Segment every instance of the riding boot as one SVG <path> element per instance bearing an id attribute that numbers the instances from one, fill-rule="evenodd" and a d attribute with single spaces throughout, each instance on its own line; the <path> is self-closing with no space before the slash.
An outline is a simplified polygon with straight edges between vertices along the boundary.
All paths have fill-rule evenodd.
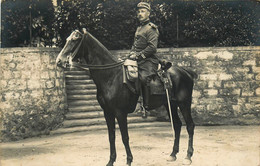
<path id="1" fill-rule="evenodd" d="M 150 93 L 150 87 L 148 86 L 144 86 L 143 89 L 143 102 L 145 110 L 148 111 L 149 107 L 149 103 Z"/>
<path id="2" fill-rule="evenodd" d="M 148 115 L 149 103 L 150 91 L 150 87 L 148 86 L 143 86 L 142 91 L 143 100 L 142 113 L 142 118 L 145 119 L 146 119 Z"/>

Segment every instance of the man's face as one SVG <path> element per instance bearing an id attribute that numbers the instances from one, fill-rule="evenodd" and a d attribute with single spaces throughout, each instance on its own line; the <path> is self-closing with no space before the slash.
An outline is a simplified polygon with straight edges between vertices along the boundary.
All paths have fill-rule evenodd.
<path id="1" fill-rule="evenodd" d="M 138 18 L 140 22 L 142 22 L 148 19 L 150 15 L 149 9 L 148 11 L 146 8 L 139 8 L 137 12 L 137 18 Z"/>

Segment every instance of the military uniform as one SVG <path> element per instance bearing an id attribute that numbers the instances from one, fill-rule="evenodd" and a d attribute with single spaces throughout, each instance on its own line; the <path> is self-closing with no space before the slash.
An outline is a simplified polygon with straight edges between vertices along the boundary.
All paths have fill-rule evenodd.
<path id="1" fill-rule="evenodd" d="M 142 2 L 138 3 L 137 8 L 141 8 L 148 9 L 145 11 L 141 10 L 137 11 L 140 12 L 138 16 L 139 16 L 140 25 L 138 27 L 135 34 L 134 43 L 131 49 L 130 58 L 134 58 L 137 60 L 139 73 L 139 78 L 141 82 L 142 87 L 143 103 L 145 110 L 148 110 L 149 108 L 150 84 L 152 77 L 156 74 L 158 66 L 159 61 L 155 54 L 156 54 L 158 41 L 159 33 L 158 29 L 156 25 L 150 22 L 149 17 L 151 9 L 150 5 L 146 2 Z"/>
<path id="2" fill-rule="evenodd" d="M 137 59 L 139 72 L 139 78 L 141 81 L 143 85 L 149 86 L 149 83 L 151 79 L 152 75 L 156 74 L 156 73 L 158 66 L 159 61 L 155 54 L 156 54 L 156 52 L 158 41 L 159 33 L 158 29 L 156 25 L 147 20 L 146 22 L 141 23 L 139 27 L 137 29 L 135 34 L 134 43 L 131 49 L 132 52 L 136 52 L 138 57 Z"/>

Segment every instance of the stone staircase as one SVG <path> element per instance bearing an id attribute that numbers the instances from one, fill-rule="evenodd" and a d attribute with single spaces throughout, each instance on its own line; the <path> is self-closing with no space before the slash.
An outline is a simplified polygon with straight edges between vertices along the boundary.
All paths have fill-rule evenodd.
<path id="1" fill-rule="evenodd" d="M 66 89 L 67 93 L 68 111 L 66 115 L 65 119 L 60 128 L 51 132 L 51 134 L 57 134 L 77 132 L 81 131 L 100 130 L 107 129 L 107 128 L 103 112 L 96 99 L 96 87 L 94 83 L 91 79 L 89 75 L 89 71 L 74 68 L 65 71 Z M 147 119 L 142 119 L 141 116 L 136 114 L 137 113 L 133 113 L 128 115 L 128 124 L 129 128 L 145 127 L 152 126 L 161 126 L 170 125 L 162 122 L 156 122 L 156 117 L 149 116 Z"/>

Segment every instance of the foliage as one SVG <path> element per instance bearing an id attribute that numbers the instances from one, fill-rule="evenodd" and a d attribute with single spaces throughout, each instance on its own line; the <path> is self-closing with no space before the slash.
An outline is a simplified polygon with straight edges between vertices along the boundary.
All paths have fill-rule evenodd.
<path id="1" fill-rule="evenodd" d="M 136 14 L 134 14 L 133 7 L 133 3 L 128 4 L 119 2 L 108 1 L 108 2 L 97 1 L 87 0 L 89 1 L 79 0 L 74 0 L 70 1 L 62 1 L 56 10 L 58 11 L 56 17 L 57 17 L 55 25 L 56 31 L 58 33 L 57 44 L 60 46 L 64 44 L 66 38 L 73 30 L 78 29 L 80 30 L 85 27 L 85 28 L 106 46 L 110 49 L 128 48 L 131 43 L 135 30 L 136 19 L 132 16 Z M 127 15 L 126 16 L 126 11 L 129 11 Z"/>
<path id="2" fill-rule="evenodd" d="M 193 2 L 183 3 L 185 2 L 178 2 L 178 1 L 173 3 L 171 2 L 167 2 L 154 4 L 151 19 L 158 26 L 160 33 L 160 38 L 159 47 L 180 47 L 193 46 L 191 40 L 192 42 L 192 38 L 187 38 L 183 32 L 185 28 L 185 27 L 184 23 L 190 19 L 190 14 L 191 16 L 194 11 L 195 6 Z"/>
<path id="3" fill-rule="evenodd" d="M 259 7 L 255 6 L 260 3 L 254 3 L 246 2 L 244 3 L 232 1 L 223 3 L 218 2 L 212 3 L 208 2 L 198 4 L 193 15 L 190 20 L 185 23 L 185 28 L 184 32 L 186 36 L 191 37 L 198 40 L 202 43 L 206 44 L 210 46 L 229 46 L 250 45 L 254 45 L 259 37 L 257 35 L 259 32 L 259 11 L 260 13 Z"/>
<path id="4" fill-rule="evenodd" d="M 151 15 L 151 21 L 157 24 L 160 32 L 159 43 L 159 47 L 182 47 L 205 46 L 235 46 L 260 45 L 259 36 L 259 29 L 260 25 L 259 16 L 260 11 L 259 2 L 253 1 L 211 1 L 205 2 L 193 1 L 153 0 L 151 3 L 152 10 Z M 50 6 L 51 0 L 47 1 L 31 0 L 36 5 L 32 8 L 33 14 L 33 37 L 39 37 L 43 40 L 44 45 L 63 46 L 67 38 L 72 31 L 76 29 L 80 30 L 84 27 L 94 36 L 99 40 L 109 49 L 129 49 L 133 41 L 134 35 L 138 22 L 136 19 L 135 7 L 139 0 L 58 0 L 58 6 L 54 9 Z M 21 0 L 7 0 L 2 3 L 2 46 L 7 47 L 24 44 L 24 40 L 28 45 L 29 37 L 29 21 L 28 15 L 29 11 L 28 7 L 29 1 Z M 44 3 L 49 5 L 38 5 Z M 38 9 L 37 6 L 43 7 Z"/>
<path id="5" fill-rule="evenodd" d="M 1 2 L 2 11 L 1 9 L 1 35 L 2 47 L 6 47 L 25 46 L 29 45 L 30 41 L 30 26 L 32 29 L 32 40 L 38 40 L 38 42 L 44 42 L 43 46 L 50 45 L 54 34 L 52 28 L 52 24 L 54 20 L 52 0 L 46 0 L 43 1 L 39 0 L 5 0 Z M 30 12 L 31 14 L 31 20 L 30 17 Z M 31 21 L 31 27 L 30 24 L 30 19 Z"/>

